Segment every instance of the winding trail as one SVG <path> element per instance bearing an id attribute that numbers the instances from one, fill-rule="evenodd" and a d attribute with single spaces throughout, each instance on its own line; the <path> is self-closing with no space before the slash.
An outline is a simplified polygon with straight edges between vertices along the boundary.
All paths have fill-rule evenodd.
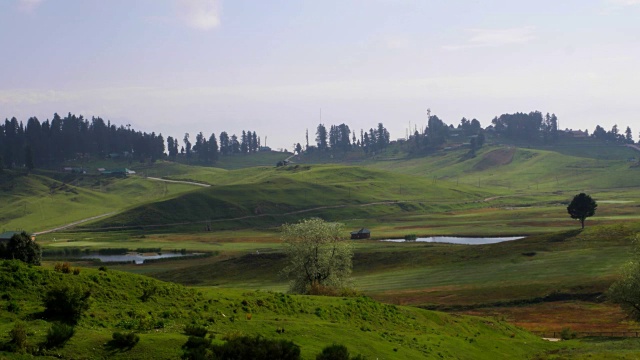
<path id="1" fill-rule="evenodd" d="M 627 144 L 626 146 L 636 150 L 639 151 L 640 151 L 640 146 L 639 146 L 635 144 Z"/>
<path id="2" fill-rule="evenodd" d="M 103 214 L 84 219 L 80 220 L 64 225 L 51 229 L 33 233 L 35 236 L 54 232 L 70 228 L 77 225 L 94 220 L 105 217 L 115 214 L 115 212 L 111 212 L 109 213 Z"/>
<path id="3" fill-rule="evenodd" d="M 171 180 L 153 177 L 146 177 L 146 179 L 150 179 L 150 180 L 166 182 L 171 183 L 185 184 L 198 186 L 203 187 L 209 187 L 212 185 L 208 184 L 200 183 L 189 181 L 175 180 Z"/>

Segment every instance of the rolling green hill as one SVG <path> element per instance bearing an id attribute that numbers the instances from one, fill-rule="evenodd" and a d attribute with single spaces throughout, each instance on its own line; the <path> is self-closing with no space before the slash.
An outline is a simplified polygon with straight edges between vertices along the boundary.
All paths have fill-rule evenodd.
<path id="1" fill-rule="evenodd" d="M 47 268 L 29 267 L 15 261 L 0 262 L 0 292 L 2 296 L 0 311 L 0 331 L 3 348 L 9 340 L 7 335 L 18 320 L 26 324 L 27 332 L 27 351 L 36 355 L 69 358 L 173 359 L 181 355 L 181 347 L 187 340 L 184 330 L 189 323 L 204 326 L 216 342 L 222 342 L 225 336 L 236 334 L 255 335 L 290 340 L 301 346 L 303 358 L 312 360 L 323 347 L 337 342 L 346 345 L 353 354 L 361 354 L 369 358 L 437 359 L 444 358 L 472 359 L 525 358 L 564 346 L 547 342 L 504 322 L 473 317 L 449 315 L 415 308 L 385 305 L 364 297 L 336 297 L 292 296 L 273 292 L 193 289 L 121 272 L 82 269 L 78 275 L 60 273 Z M 44 349 L 43 344 L 52 320 L 43 314 L 42 296 L 62 284 L 90 291 L 91 304 L 75 327 L 75 334 L 63 347 Z M 110 341 L 114 331 L 136 331 L 140 337 L 139 343 L 130 349 L 117 348 Z"/>
<path id="2" fill-rule="evenodd" d="M 37 232 L 91 217 L 114 212 L 133 206 L 175 196 L 182 193 L 195 189 L 189 185 L 154 182 L 134 177 L 125 179 L 107 178 L 96 175 L 75 175 L 41 171 L 29 174 L 18 171 L 5 170 L 0 176 L 0 224 L 5 230 L 23 229 L 29 232 Z"/>
<path id="3" fill-rule="evenodd" d="M 194 176 L 198 181 L 216 185 L 209 188 L 200 189 L 174 198 L 137 207 L 90 225 L 99 228 L 124 226 L 133 227 L 187 223 L 211 223 L 215 229 L 242 228 L 269 228 L 304 217 L 319 216 L 332 220 L 360 218 L 373 218 L 400 212 L 440 210 L 483 199 L 489 193 L 466 186 L 455 186 L 449 183 L 434 184 L 427 179 L 366 168 L 332 165 L 315 165 L 311 166 L 292 166 L 277 168 L 259 168 L 240 170 L 221 175 L 216 171 L 201 172 Z"/>

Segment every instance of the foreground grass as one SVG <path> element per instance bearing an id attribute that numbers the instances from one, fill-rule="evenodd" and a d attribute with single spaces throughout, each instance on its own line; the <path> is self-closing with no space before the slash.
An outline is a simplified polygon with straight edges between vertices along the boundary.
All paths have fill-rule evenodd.
<path id="1" fill-rule="evenodd" d="M 393 359 L 457 358 L 464 359 L 526 358 L 563 346 L 545 342 L 522 330 L 503 322 L 473 317 L 451 315 L 413 308 L 382 304 L 365 297 L 337 298 L 306 296 L 291 296 L 280 293 L 242 290 L 192 289 L 122 272 L 82 269 L 79 275 L 63 274 L 50 269 L 28 267 L 17 262 L 1 262 L 0 267 L 2 305 L 0 312 L 0 331 L 6 344 L 7 334 L 18 320 L 25 322 L 28 330 L 28 350 L 37 354 L 62 358 L 100 358 L 155 359 L 180 357 L 180 347 L 188 339 L 183 333 L 185 325 L 194 323 L 205 326 L 219 342 L 225 334 L 262 335 L 269 338 L 281 338 L 293 341 L 301 346 L 303 358 L 311 359 L 325 346 L 336 342 L 346 345 L 352 353 L 360 353 L 370 358 Z M 42 315 L 41 295 L 59 284 L 72 284 L 90 289 L 93 301 L 88 311 L 79 321 L 75 334 L 64 347 L 50 350 L 36 350 L 43 342 L 51 320 Z M 131 349 L 118 349 L 108 345 L 113 331 L 134 331 L 140 334 L 140 342 Z M 12 312 L 6 311 L 8 302 L 19 304 Z M 153 295 L 144 301 L 142 293 L 151 289 Z"/>

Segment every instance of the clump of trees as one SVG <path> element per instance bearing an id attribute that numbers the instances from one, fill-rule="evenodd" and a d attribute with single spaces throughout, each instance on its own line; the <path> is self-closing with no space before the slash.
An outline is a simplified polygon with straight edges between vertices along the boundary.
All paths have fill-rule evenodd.
<path id="1" fill-rule="evenodd" d="M 628 125 L 623 135 L 620 131 L 617 124 L 612 127 L 612 130 L 607 131 L 599 125 L 597 125 L 591 136 L 598 140 L 610 142 L 624 143 L 633 144 L 634 142 L 631 128 Z"/>
<path id="2" fill-rule="evenodd" d="M 594 215 L 597 207 L 596 201 L 590 196 L 584 193 L 580 193 L 574 197 L 569 205 L 568 204 L 567 210 L 570 215 L 572 219 L 576 219 L 580 221 L 582 229 L 584 229 L 584 225 L 586 218 L 590 217 Z"/>
<path id="3" fill-rule="evenodd" d="M 347 152 L 361 149 L 367 154 L 374 154 L 385 149 L 390 143 L 390 135 L 388 131 L 384 126 L 383 123 L 379 123 L 376 128 L 370 128 L 369 131 L 360 130 L 360 138 L 356 138 L 356 131 L 352 132 L 348 125 L 344 124 L 337 125 L 331 125 L 328 132 L 325 124 L 318 124 L 316 131 L 316 146 L 310 146 L 308 140 L 308 133 L 306 136 L 307 142 L 306 151 L 311 152 L 316 150 L 321 151 L 329 151 L 346 153 Z M 299 152 L 303 149 L 297 143 L 294 148 Z"/>
<path id="4" fill-rule="evenodd" d="M 339 289 L 347 285 L 352 269 L 352 251 L 351 244 L 344 237 L 344 228 L 342 224 L 327 222 L 317 218 L 303 220 L 295 224 L 286 224 L 282 226 L 282 238 L 286 255 L 289 263 L 282 273 L 290 280 L 290 291 L 294 293 L 308 294 L 312 288 L 327 287 Z"/>
<path id="5" fill-rule="evenodd" d="M 539 142 L 550 143 L 555 142 L 558 138 L 558 119 L 556 115 L 548 113 L 545 115 L 538 111 L 534 111 L 527 114 L 519 112 L 512 114 L 503 114 L 493 119 L 492 122 L 493 129 L 497 135 L 504 136 L 511 139 L 532 142 Z"/>
<path id="6" fill-rule="evenodd" d="M 25 232 L 18 234 L 14 234 L 6 244 L 0 243 L 0 259 L 16 259 L 32 265 L 40 265 L 41 261 L 42 253 L 40 246 L 31 236 Z"/>

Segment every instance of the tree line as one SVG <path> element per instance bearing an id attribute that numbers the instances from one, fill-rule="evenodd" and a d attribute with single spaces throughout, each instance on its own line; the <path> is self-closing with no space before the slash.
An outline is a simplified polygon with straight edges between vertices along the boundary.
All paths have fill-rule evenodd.
<path id="1" fill-rule="evenodd" d="M 64 118 L 55 113 L 52 119 L 41 122 L 35 117 L 30 117 L 25 125 L 14 117 L 5 120 L 4 124 L 0 124 L 0 165 L 9 168 L 25 166 L 30 169 L 37 167 L 50 167 L 68 160 L 83 158 L 87 156 L 100 156 L 105 157 L 112 153 L 125 154 L 136 159 L 150 158 L 155 159 L 161 158 L 164 154 L 164 140 L 162 136 L 154 133 L 147 133 L 134 130 L 130 126 L 116 125 L 99 117 L 92 117 L 90 120 L 70 113 Z"/>
<path id="2" fill-rule="evenodd" d="M 503 114 L 498 117 L 494 117 L 492 124 L 488 129 L 494 132 L 496 135 L 501 136 L 514 140 L 519 140 L 534 143 L 540 143 L 551 144 L 557 142 L 563 132 L 558 127 L 558 119 L 556 115 L 548 113 L 545 115 L 538 111 L 534 111 L 529 113 L 523 113 Z M 632 129 L 627 125 L 625 132 L 621 133 L 616 123 L 608 132 L 598 124 L 590 137 L 598 140 L 624 144 L 625 143 L 634 144 Z M 588 131 L 584 131 L 584 137 L 589 136 Z"/>
<path id="3" fill-rule="evenodd" d="M 306 135 L 306 146 L 304 150 L 310 153 L 318 151 L 337 151 L 345 153 L 351 151 L 361 149 L 367 154 L 382 150 L 390 144 L 390 135 L 387 129 L 384 127 L 383 123 L 379 123 L 376 128 L 370 128 L 369 131 L 360 130 L 360 135 L 358 138 L 356 132 L 351 130 L 349 126 L 343 123 L 338 125 L 331 125 L 328 132 L 325 125 L 321 123 L 317 126 L 316 131 L 315 145 L 310 145 L 308 131 Z M 298 143 L 294 145 L 295 152 L 301 153 L 303 149 L 301 144 Z"/>
<path id="4" fill-rule="evenodd" d="M 53 167 L 66 161 L 92 157 L 103 158 L 112 156 L 142 161 L 153 161 L 167 157 L 171 160 L 183 159 L 204 163 L 215 163 L 220 156 L 236 154 L 248 154 L 260 151 L 260 138 L 255 131 L 242 131 L 240 138 L 234 134 L 230 135 L 225 131 L 221 132 L 218 138 L 212 133 L 207 139 L 202 132 L 197 134 L 193 143 L 188 133 L 185 134 L 181 146 L 178 139 L 168 135 L 166 142 L 161 134 L 143 132 L 132 129 L 130 125 L 116 125 L 99 117 L 86 118 L 69 113 L 65 118 L 55 113 L 52 119 L 41 122 L 37 117 L 30 117 L 25 124 L 13 117 L 0 124 L 0 169 L 4 168 L 25 167 L 29 169 Z"/>

